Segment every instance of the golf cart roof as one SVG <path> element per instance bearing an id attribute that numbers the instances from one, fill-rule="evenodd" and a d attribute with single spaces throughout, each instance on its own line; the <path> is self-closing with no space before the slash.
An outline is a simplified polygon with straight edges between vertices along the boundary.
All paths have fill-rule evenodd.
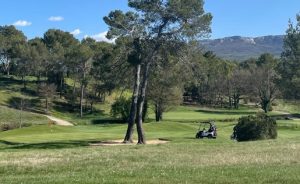
<path id="1" fill-rule="evenodd" d="M 203 121 L 205 122 L 200 122 L 200 124 L 209 124 L 211 126 L 215 126 L 215 122 L 213 121 Z"/>

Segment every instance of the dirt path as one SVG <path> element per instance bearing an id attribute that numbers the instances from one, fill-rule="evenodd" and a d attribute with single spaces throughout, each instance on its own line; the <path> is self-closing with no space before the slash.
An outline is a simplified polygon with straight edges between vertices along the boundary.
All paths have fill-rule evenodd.
<path id="1" fill-rule="evenodd" d="M 65 126 L 75 126 L 73 124 L 67 121 L 57 118 L 56 118 L 52 116 L 45 115 L 46 117 L 52 121 L 54 121 L 56 125 Z"/>

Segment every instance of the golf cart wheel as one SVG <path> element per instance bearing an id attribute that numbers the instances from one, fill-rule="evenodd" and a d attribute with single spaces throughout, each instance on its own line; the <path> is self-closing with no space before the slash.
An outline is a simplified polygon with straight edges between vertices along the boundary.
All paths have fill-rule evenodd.
<path id="1" fill-rule="evenodd" d="M 204 138 L 200 135 L 202 135 L 202 131 L 199 131 L 196 135 L 195 137 L 198 139 L 200 138 Z"/>
<path id="2" fill-rule="evenodd" d="M 203 139 L 203 136 L 197 134 L 196 137 L 196 139 Z"/>

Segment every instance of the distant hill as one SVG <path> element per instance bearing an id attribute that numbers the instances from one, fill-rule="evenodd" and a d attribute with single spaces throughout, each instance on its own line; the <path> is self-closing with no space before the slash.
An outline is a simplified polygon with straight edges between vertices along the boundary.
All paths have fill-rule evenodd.
<path id="1" fill-rule="evenodd" d="M 222 58 L 226 59 L 242 61 L 252 57 L 257 57 L 266 52 L 270 53 L 276 56 L 276 57 L 280 57 L 283 50 L 283 41 L 284 35 L 277 35 L 275 36 L 270 36 L 256 37 L 256 38 L 236 36 L 219 39 L 211 40 L 202 40 L 201 43 L 205 50 L 213 51 L 216 55 Z"/>

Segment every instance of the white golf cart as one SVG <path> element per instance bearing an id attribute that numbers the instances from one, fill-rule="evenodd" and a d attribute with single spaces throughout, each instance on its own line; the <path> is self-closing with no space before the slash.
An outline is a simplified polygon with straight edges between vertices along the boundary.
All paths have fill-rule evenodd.
<path id="1" fill-rule="evenodd" d="M 197 140 L 198 139 L 202 139 L 206 137 L 209 139 L 216 139 L 217 135 L 217 128 L 214 123 L 214 121 L 207 121 L 205 122 L 200 122 L 199 130 L 198 131 L 196 135 Z M 208 130 L 206 129 L 207 127 L 208 129 Z"/>

